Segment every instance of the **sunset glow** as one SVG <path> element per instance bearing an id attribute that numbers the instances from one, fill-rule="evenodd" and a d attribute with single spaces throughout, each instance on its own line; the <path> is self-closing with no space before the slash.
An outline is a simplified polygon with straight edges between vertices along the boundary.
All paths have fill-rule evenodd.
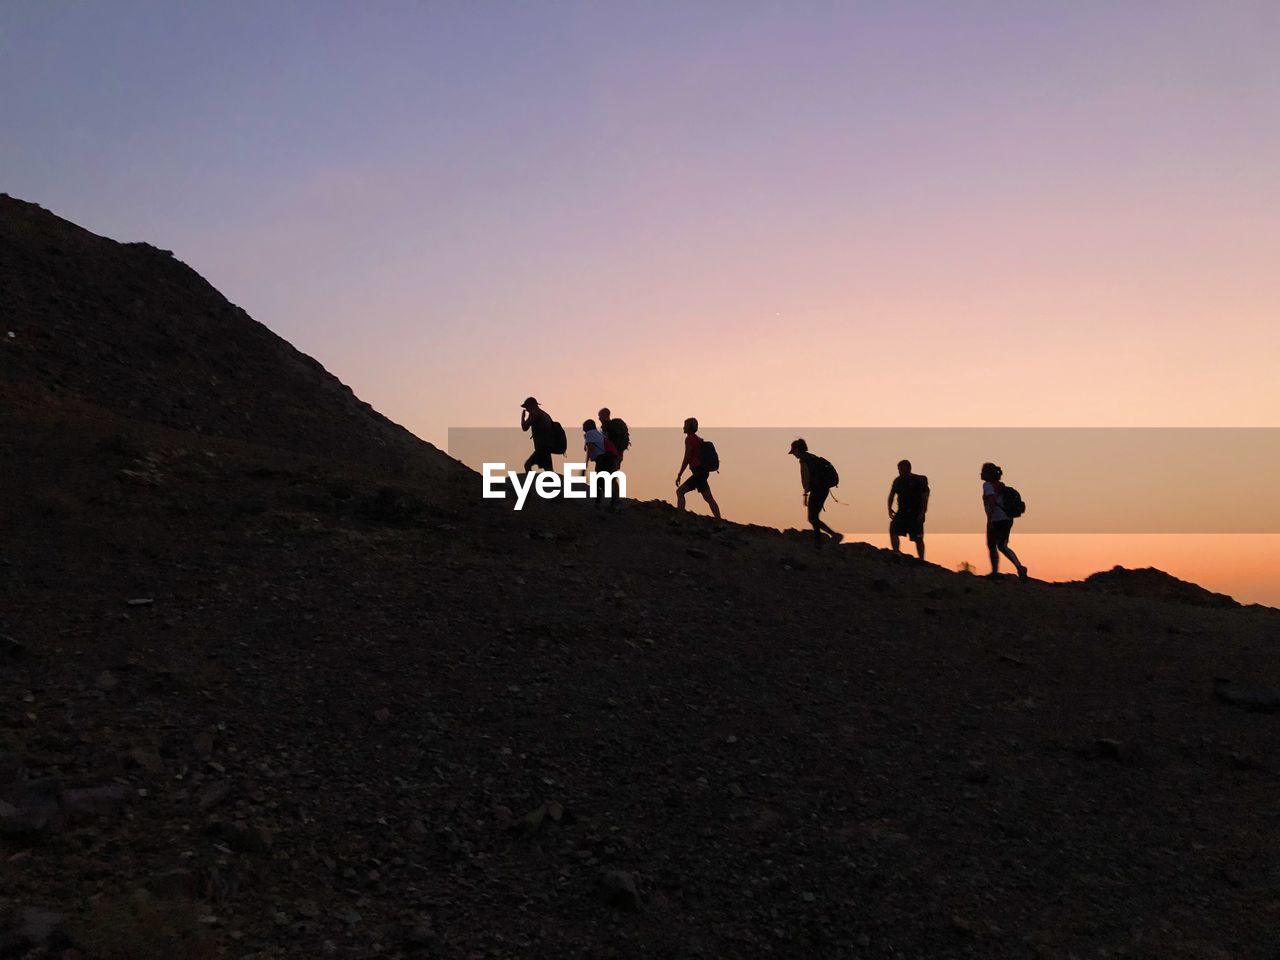
<path id="1" fill-rule="evenodd" d="M 637 426 L 677 426 L 686 415 L 730 427 L 1057 427 L 1280 426 L 1280 270 L 1280 57 L 1280 5 L 1265 2 L 1065 5 L 882 3 L 801 7 L 775 4 L 181 5 L 9 5 L 0 17 L 0 84 L 25 93 L 0 102 L 0 189 L 37 201 L 101 234 L 169 247 L 256 318 L 326 366 L 379 411 L 443 448 L 450 427 L 513 426 L 523 397 L 537 394 L 568 427 L 607 405 Z M 1280 602 L 1276 539 L 1131 538 L 1056 539 L 1035 561 L 1038 575 L 1073 576 L 1119 563 L 1152 564 L 1246 598 Z M 737 465 L 740 482 L 795 470 L 780 452 L 776 461 Z M 1213 510 L 1248 511 L 1225 476 Z M 680 450 L 643 450 L 659 472 L 674 474 Z M 971 557 L 938 539 L 938 561 Z"/>

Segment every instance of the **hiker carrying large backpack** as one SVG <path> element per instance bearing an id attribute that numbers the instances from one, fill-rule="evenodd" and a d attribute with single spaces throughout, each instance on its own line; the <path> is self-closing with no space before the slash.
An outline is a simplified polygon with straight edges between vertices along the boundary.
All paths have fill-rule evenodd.
<path id="1" fill-rule="evenodd" d="M 803 501 L 807 507 L 808 519 L 813 529 L 815 546 L 821 547 L 824 533 L 836 543 L 842 542 L 843 536 L 825 523 L 820 516 L 832 489 L 839 484 L 839 475 L 833 464 L 825 458 L 809 452 L 806 441 L 800 437 L 791 443 L 789 451 L 800 462 L 802 487 L 804 492 Z"/>
<path id="2" fill-rule="evenodd" d="M 899 475 L 893 480 L 888 497 L 888 511 L 890 519 L 889 535 L 892 551 L 900 553 L 900 537 L 905 535 L 916 544 L 918 559 L 925 560 L 924 524 L 930 494 L 927 476 L 913 474 L 910 461 L 903 460 L 898 463 Z M 897 500 L 896 510 L 894 504 L 895 496 Z"/>
<path id="3" fill-rule="evenodd" d="M 552 454 L 563 455 L 567 450 L 567 437 L 563 428 L 558 422 L 554 421 L 546 411 L 541 409 L 536 398 L 528 397 L 522 404 L 521 430 L 531 433 L 534 449 L 524 465 L 524 470 L 527 474 L 535 466 L 547 471 L 553 471 Z"/>
<path id="4" fill-rule="evenodd" d="M 991 567 L 990 577 L 998 576 L 1000 553 L 1014 564 L 1020 579 L 1028 579 L 1028 568 L 1021 563 L 1017 555 L 1008 545 L 1014 519 L 1025 513 L 1025 504 L 1017 491 L 1002 482 L 1002 468 L 988 461 L 981 466 L 980 477 L 983 482 L 983 502 L 987 517 L 986 537 Z"/>
<path id="5" fill-rule="evenodd" d="M 696 489 L 707 502 L 716 519 L 721 519 L 720 509 L 711 492 L 709 484 L 709 472 L 719 469 L 719 458 L 713 444 L 705 441 L 697 435 L 698 425 L 696 418 L 689 418 L 684 421 L 685 445 L 685 454 L 676 478 L 677 507 L 682 511 L 686 509 L 686 493 Z M 682 483 L 681 479 L 687 467 L 690 471 L 689 479 Z"/>
<path id="6" fill-rule="evenodd" d="M 595 421 L 589 419 L 583 422 L 584 448 L 588 459 L 593 465 L 596 473 L 612 473 L 618 470 L 620 460 L 616 446 L 601 430 L 596 427 Z M 619 489 L 620 484 L 615 481 L 608 484 L 611 496 L 610 501 L 610 510 L 615 512 L 618 508 Z M 597 509 L 603 508 L 603 499 L 595 499 L 593 486 L 593 498 Z"/>
<path id="7" fill-rule="evenodd" d="M 613 417 L 609 408 L 601 408 L 598 413 L 600 421 L 600 429 L 604 436 L 610 440 L 616 449 L 618 454 L 619 466 L 631 443 L 628 426 L 622 418 Z"/>

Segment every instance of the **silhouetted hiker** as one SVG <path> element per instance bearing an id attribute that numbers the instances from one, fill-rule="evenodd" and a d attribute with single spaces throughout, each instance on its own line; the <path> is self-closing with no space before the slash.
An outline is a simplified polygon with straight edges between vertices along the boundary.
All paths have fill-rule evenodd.
<path id="1" fill-rule="evenodd" d="M 588 459 L 594 464 L 596 472 L 613 472 L 619 468 L 619 458 L 616 446 L 596 425 L 595 421 L 589 419 L 583 422 L 584 446 Z M 611 510 L 617 510 L 619 484 L 611 483 Z M 596 500 L 596 505 L 599 509 L 603 504 L 601 500 Z"/>
<path id="2" fill-rule="evenodd" d="M 522 404 L 521 431 L 531 432 L 534 446 L 534 450 L 523 466 L 526 474 L 535 466 L 547 471 L 553 471 L 552 454 L 565 454 L 567 447 L 567 439 L 561 426 L 545 411 L 541 409 L 536 399 L 530 396 Z"/>
<path id="3" fill-rule="evenodd" d="M 925 557 L 925 545 L 923 529 L 930 494 L 927 477 L 913 474 L 910 461 L 903 460 L 898 463 L 899 476 L 892 483 L 887 503 L 890 520 L 889 532 L 892 550 L 896 553 L 900 553 L 900 536 L 905 535 L 916 544 L 917 554 L 922 561 Z M 893 508 L 895 495 L 897 499 L 897 509 Z"/>
<path id="4" fill-rule="evenodd" d="M 619 467 L 630 444 L 629 429 L 626 423 L 620 418 L 614 418 L 608 408 L 602 408 L 597 412 L 600 419 L 600 428 L 604 435 L 613 443 L 617 450 Z"/>
<path id="5" fill-rule="evenodd" d="M 797 439 L 790 444 L 789 453 L 797 458 L 800 464 L 802 485 L 804 493 L 803 501 L 808 509 L 808 519 L 813 529 L 815 545 L 820 547 L 824 530 L 838 544 L 844 536 L 831 528 L 819 518 L 832 488 L 839 483 L 838 473 L 833 465 L 826 459 L 810 452 L 804 439 Z"/>
<path id="6" fill-rule="evenodd" d="M 1001 482 L 1002 468 L 988 461 L 982 465 L 980 477 L 983 481 L 983 502 L 987 517 L 986 535 L 991 567 L 991 577 L 998 574 L 999 554 L 1004 554 L 1014 565 L 1020 578 L 1025 580 L 1028 574 L 1027 567 L 1023 565 L 1008 544 L 1014 518 L 1021 515 L 1024 509 L 1021 497 L 1013 490 Z"/>
<path id="7" fill-rule="evenodd" d="M 717 519 L 721 518 L 720 510 L 711 492 L 709 484 L 709 473 L 720 466 L 714 446 L 697 436 L 698 422 L 695 417 L 684 420 L 683 428 L 686 435 L 684 458 L 676 478 L 678 510 L 685 510 L 686 494 L 692 490 L 697 490 L 707 502 L 713 514 Z M 681 478 L 686 468 L 690 470 L 689 479 L 681 484 Z"/>

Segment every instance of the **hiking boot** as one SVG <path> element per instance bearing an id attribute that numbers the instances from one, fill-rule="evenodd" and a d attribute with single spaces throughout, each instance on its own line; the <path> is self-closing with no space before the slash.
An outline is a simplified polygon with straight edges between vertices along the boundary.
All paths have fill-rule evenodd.
<path id="1" fill-rule="evenodd" d="M 841 543 L 845 536 L 841 533 L 838 532 L 831 534 L 831 538 L 834 543 L 837 544 Z"/>
<path id="2" fill-rule="evenodd" d="M 1019 579 L 1025 581 L 1029 578 L 1028 569 L 1025 565 L 1017 567 L 1017 572 Z"/>

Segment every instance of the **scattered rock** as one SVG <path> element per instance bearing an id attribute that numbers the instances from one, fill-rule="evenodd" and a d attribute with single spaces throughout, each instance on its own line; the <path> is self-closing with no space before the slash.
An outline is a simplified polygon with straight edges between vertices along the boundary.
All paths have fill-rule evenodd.
<path id="1" fill-rule="evenodd" d="M 165 766 L 160 756 L 155 752 L 142 747 L 134 747 L 128 755 L 130 761 L 145 772 L 154 776 L 164 775 Z"/>
<path id="2" fill-rule="evenodd" d="M 686 547 L 686 553 L 691 557 L 698 559 L 708 559 L 709 555 L 707 551 L 694 547 Z"/>
<path id="3" fill-rule="evenodd" d="M 437 944 L 438 938 L 434 930 L 429 923 L 424 922 L 410 927 L 406 932 L 404 938 L 405 945 L 411 949 L 418 950 L 427 949 L 433 947 Z"/>
<path id="4" fill-rule="evenodd" d="M 193 743 L 193 751 L 198 758 L 205 759 L 213 755 L 215 742 L 213 734 L 206 730 L 197 735 Z"/>
<path id="5" fill-rule="evenodd" d="M 112 672 L 108 670 L 104 670 L 96 678 L 94 685 L 97 690 L 106 692 L 114 689 L 120 683 Z"/>
<path id="6" fill-rule="evenodd" d="M 60 913 L 35 907 L 26 907 L 18 912 L 14 926 L 19 938 L 30 946 L 51 946 L 66 945 L 69 941 L 65 932 L 66 916 Z"/>
<path id="7" fill-rule="evenodd" d="M 184 868 L 174 868 L 149 877 L 142 886 L 148 894 L 160 900 L 179 900 L 195 894 L 195 876 L 192 871 Z"/>
<path id="8" fill-rule="evenodd" d="M 1217 678 L 1214 682 L 1214 693 L 1219 701 L 1232 705 L 1239 706 L 1248 711 L 1263 713 L 1280 713 L 1280 689 L 1234 683 L 1228 679 Z"/>
<path id="9" fill-rule="evenodd" d="M 233 850 L 247 854 L 263 854 L 270 851 L 274 839 L 268 828 L 253 824 L 238 822 L 227 823 L 215 820 L 209 824 L 209 832 Z"/>
<path id="10" fill-rule="evenodd" d="M 69 789 L 61 793 L 61 804 L 69 814 L 81 816 L 96 816 L 116 811 L 129 802 L 134 796 L 133 788 L 120 784 L 109 784 L 93 787 Z"/>
<path id="11" fill-rule="evenodd" d="M 211 810 L 220 804 L 230 795 L 232 788 L 231 783 L 224 780 L 209 782 L 201 789 L 196 798 L 196 803 L 199 810 L 204 811 Z"/>
<path id="12" fill-rule="evenodd" d="M 600 892 L 602 900 L 610 907 L 625 912 L 635 912 L 641 908 L 642 902 L 633 875 L 628 872 L 620 870 L 604 871 L 600 878 Z"/>
<path id="13" fill-rule="evenodd" d="M 1126 746 L 1119 740 L 1104 738 L 1099 738 L 1095 743 L 1095 750 L 1099 756 L 1109 759 L 1119 760 L 1124 758 L 1128 752 Z"/>

